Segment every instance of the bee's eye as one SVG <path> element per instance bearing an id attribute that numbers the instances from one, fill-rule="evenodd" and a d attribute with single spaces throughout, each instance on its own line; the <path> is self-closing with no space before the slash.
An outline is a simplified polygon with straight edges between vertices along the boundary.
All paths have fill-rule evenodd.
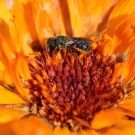
<path id="1" fill-rule="evenodd" d="M 48 38 L 47 43 L 48 46 L 55 46 L 56 45 L 56 41 L 55 38 Z"/>
<path id="2" fill-rule="evenodd" d="M 47 49 L 49 53 L 50 53 L 55 50 L 56 46 L 57 48 L 57 43 L 55 38 L 48 38 L 47 41 Z"/>

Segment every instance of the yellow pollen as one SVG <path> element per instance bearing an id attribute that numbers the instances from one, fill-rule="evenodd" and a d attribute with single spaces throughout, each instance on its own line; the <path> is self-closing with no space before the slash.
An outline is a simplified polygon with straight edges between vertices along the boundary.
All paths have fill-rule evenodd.
<path id="1" fill-rule="evenodd" d="M 52 92 L 56 91 L 56 83 L 55 83 L 52 88 Z"/>

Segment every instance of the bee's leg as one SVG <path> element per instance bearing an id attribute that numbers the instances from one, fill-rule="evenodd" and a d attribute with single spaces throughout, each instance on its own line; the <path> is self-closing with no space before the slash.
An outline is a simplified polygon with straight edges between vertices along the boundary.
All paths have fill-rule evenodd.
<path id="1" fill-rule="evenodd" d="M 65 60 L 67 57 L 69 52 L 69 48 L 67 47 L 66 51 L 66 55 Z"/>
<path id="2" fill-rule="evenodd" d="M 60 50 L 59 47 L 56 47 L 51 54 L 51 57 L 56 56 Z"/>
<path id="3" fill-rule="evenodd" d="M 60 50 L 59 46 L 58 48 L 57 46 L 55 53 L 56 51 L 56 56 Z"/>
<path id="4" fill-rule="evenodd" d="M 72 48 L 70 48 L 72 54 L 77 58 L 81 65 L 83 65 L 83 64 L 80 59 L 78 55 L 76 54 Z"/>
<path id="5" fill-rule="evenodd" d="M 49 58 L 47 57 L 51 56 L 50 50 L 47 44 L 47 42 L 43 50 L 43 54 L 45 58 Z"/>

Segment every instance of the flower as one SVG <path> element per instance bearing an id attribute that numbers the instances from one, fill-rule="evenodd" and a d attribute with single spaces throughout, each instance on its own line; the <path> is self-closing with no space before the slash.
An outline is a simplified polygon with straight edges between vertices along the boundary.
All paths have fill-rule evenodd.
<path id="1" fill-rule="evenodd" d="M 135 26 L 134 1 L 122 0 L 111 1 L 111 0 L 92 1 L 82 0 L 78 1 L 72 0 L 64 1 L 34 0 L 21 0 L 17 1 L 11 0 L 2 0 L 0 4 L 1 9 L 0 14 L 1 18 L 0 23 L 0 83 L 0 100 L 1 104 L 0 109 L 0 134 L 42 134 L 89 134 L 96 135 L 101 134 L 105 135 L 116 134 L 133 134 L 135 131 L 135 111 L 134 104 L 135 94 L 134 90 L 135 76 L 135 49 L 134 44 L 135 40 L 134 36 L 135 30 Z M 20 130 L 23 126 L 23 132 Z"/>

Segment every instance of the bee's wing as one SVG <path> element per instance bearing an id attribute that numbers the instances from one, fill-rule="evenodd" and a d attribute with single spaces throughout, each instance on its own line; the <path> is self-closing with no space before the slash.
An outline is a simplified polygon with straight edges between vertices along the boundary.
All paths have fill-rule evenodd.
<path id="1" fill-rule="evenodd" d="M 81 37 L 72 37 L 72 41 L 79 43 L 85 44 L 89 45 L 93 43 L 94 41 L 90 39 Z"/>
<path id="2" fill-rule="evenodd" d="M 76 44 L 82 44 L 87 45 L 91 45 L 94 41 L 86 38 L 80 37 L 70 37 L 68 42 L 66 42 L 65 47 L 70 47 L 75 45 Z"/>

